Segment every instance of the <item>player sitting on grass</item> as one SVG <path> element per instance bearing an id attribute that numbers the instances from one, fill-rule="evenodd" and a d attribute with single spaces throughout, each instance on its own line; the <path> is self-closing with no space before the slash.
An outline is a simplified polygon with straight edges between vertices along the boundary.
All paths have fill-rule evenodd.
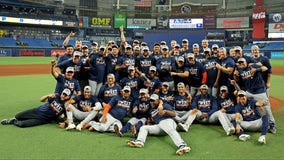
<path id="1" fill-rule="evenodd" d="M 146 142 L 146 138 L 148 134 L 155 135 L 161 135 L 168 134 L 178 148 L 178 149 L 175 154 L 182 155 L 189 152 L 190 152 L 191 149 L 186 144 L 177 131 L 176 128 L 177 125 L 173 119 L 176 115 L 171 106 L 167 103 L 162 103 L 164 102 L 158 98 L 160 97 L 156 94 L 152 94 L 150 98 L 150 104 L 152 108 L 151 111 L 151 117 L 153 121 L 156 124 L 152 125 L 145 125 L 141 127 L 136 140 L 129 140 L 127 141 L 127 145 L 131 147 L 136 147 L 140 148 L 143 147 L 145 142 Z"/>
<path id="2" fill-rule="evenodd" d="M 68 126 L 66 129 L 67 130 L 71 130 L 75 128 L 75 126 L 77 130 L 81 131 L 82 127 L 85 128 L 88 123 L 93 119 L 94 119 L 97 114 L 102 108 L 101 104 L 95 96 L 91 95 L 91 87 L 89 86 L 85 86 L 83 95 L 81 95 L 77 96 L 66 102 L 66 110 Z M 81 122 L 76 126 L 73 121 L 73 117 L 74 117 Z"/>

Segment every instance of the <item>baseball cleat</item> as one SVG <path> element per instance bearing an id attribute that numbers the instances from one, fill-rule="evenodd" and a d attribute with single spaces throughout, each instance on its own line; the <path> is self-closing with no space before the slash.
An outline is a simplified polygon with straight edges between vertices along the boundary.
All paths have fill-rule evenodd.
<path id="1" fill-rule="evenodd" d="M 250 135 L 245 134 L 241 134 L 239 137 L 240 140 L 242 141 L 246 141 L 250 139 Z"/>
<path id="2" fill-rule="evenodd" d="M 81 131 L 83 126 L 81 123 L 76 126 L 76 130 Z"/>
<path id="3" fill-rule="evenodd" d="M 229 136 L 230 136 L 235 133 L 235 129 L 236 128 L 232 127 L 228 129 L 226 133 L 228 137 Z"/>
<path id="4" fill-rule="evenodd" d="M 265 135 L 261 135 L 258 139 L 258 142 L 262 144 L 266 144 L 266 139 Z"/>
<path id="5" fill-rule="evenodd" d="M 126 143 L 128 146 L 133 147 L 141 148 L 144 147 L 144 143 L 143 142 L 139 140 L 135 140 L 131 141 L 132 140 L 127 140 Z"/>
<path id="6" fill-rule="evenodd" d="M 182 155 L 186 153 L 189 153 L 191 149 L 191 148 L 185 145 L 181 145 L 177 151 L 176 152 L 177 155 Z"/>
<path id="7" fill-rule="evenodd" d="M 122 133 L 120 132 L 119 128 L 115 123 L 114 127 L 114 131 L 118 137 L 122 137 Z"/>
<path id="8" fill-rule="evenodd" d="M 277 131 L 275 126 L 273 125 L 271 125 L 269 131 L 271 132 L 269 133 L 276 134 Z"/>
<path id="9" fill-rule="evenodd" d="M 72 129 L 76 128 L 76 125 L 73 123 L 69 124 L 66 128 L 66 130 L 72 130 Z"/>
<path id="10" fill-rule="evenodd" d="M 15 118 L 10 118 L 12 119 L 7 120 L 9 119 L 3 119 L 1 122 L 2 125 L 13 124 L 14 124 L 17 119 Z"/>

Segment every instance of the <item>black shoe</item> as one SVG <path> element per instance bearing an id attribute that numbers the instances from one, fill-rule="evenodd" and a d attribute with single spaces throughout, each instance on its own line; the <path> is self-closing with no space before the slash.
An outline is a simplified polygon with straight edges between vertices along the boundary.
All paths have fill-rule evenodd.
<path id="1" fill-rule="evenodd" d="M 2 125 L 6 125 L 10 123 L 7 123 L 10 121 L 7 119 L 3 119 L 1 122 Z"/>

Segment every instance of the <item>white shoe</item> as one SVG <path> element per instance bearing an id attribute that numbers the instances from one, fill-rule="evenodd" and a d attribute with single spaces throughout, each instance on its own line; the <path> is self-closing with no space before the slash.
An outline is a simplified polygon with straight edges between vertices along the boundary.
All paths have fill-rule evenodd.
<path id="1" fill-rule="evenodd" d="M 181 155 L 183 155 L 185 153 L 189 153 L 191 149 L 191 148 L 186 145 L 181 145 L 177 151 L 176 150 L 176 154 Z"/>
<path id="2" fill-rule="evenodd" d="M 66 130 L 72 130 L 72 129 L 76 128 L 76 125 L 73 123 L 69 124 L 66 128 Z"/>
<path id="3" fill-rule="evenodd" d="M 241 134 L 239 137 L 240 140 L 242 141 L 246 141 L 250 139 L 250 135 L 245 134 Z"/>
<path id="4" fill-rule="evenodd" d="M 132 140 L 127 140 L 126 142 L 128 146 L 132 147 L 136 147 L 140 148 L 144 147 L 144 143 L 143 142 L 139 140 L 135 140 L 131 141 Z"/>
<path id="5" fill-rule="evenodd" d="M 258 139 L 258 143 L 259 142 L 262 144 L 266 144 L 266 139 L 265 135 L 261 135 Z"/>
<path id="6" fill-rule="evenodd" d="M 179 128 L 183 131 L 188 132 L 189 126 L 186 124 L 178 123 L 178 128 Z"/>
<path id="7" fill-rule="evenodd" d="M 226 133 L 228 137 L 229 136 L 230 136 L 235 133 L 235 129 L 236 128 L 232 127 L 228 129 Z"/>
<path id="8" fill-rule="evenodd" d="M 81 131 L 83 125 L 81 123 L 76 126 L 76 130 Z"/>

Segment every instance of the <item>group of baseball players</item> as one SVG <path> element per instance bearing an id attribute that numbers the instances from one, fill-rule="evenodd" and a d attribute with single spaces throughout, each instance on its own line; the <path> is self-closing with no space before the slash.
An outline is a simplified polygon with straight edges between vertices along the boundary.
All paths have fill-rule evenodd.
<path id="1" fill-rule="evenodd" d="M 188 132 L 193 122 L 209 124 L 221 124 L 227 136 L 235 134 L 243 141 L 250 139 L 250 135 L 244 133 L 247 131 L 261 131 L 261 135 L 257 141 L 265 145 L 267 132 L 276 133 L 276 126 L 269 102 L 269 92 L 271 72 L 271 66 L 268 58 L 260 55 L 258 45 L 251 46 L 252 57 L 243 55 L 241 46 L 236 46 L 227 53 L 226 48 L 214 44 L 210 49 L 207 39 L 202 40 L 201 48 L 197 42 L 190 47 L 188 39 L 183 39 L 180 46 L 175 39 L 171 41 L 170 47 L 163 41 L 154 44 L 152 52 L 146 42 L 133 41 L 132 45 L 127 43 L 124 36 L 123 28 L 121 26 L 121 43 L 119 47 L 113 40 L 104 45 L 99 46 L 97 42 L 93 42 L 90 51 L 88 46 L 77 40 L 75 46 L 66 45 L 74 33 L 70 33 L 64 43 L 66 47 L 66 53 L 57 61 L 51 60 L 51 74 L 57 82 L 54 93 L 42 97 L 41 101 L 46 103 L 36 108 L 19 113 L 11 119 L 2 119 L 1 124 L 13 124 L 20 127 L 27 127 L 49 123 L 55 121 L 68 130 L 76 129 L 80 131 L 87 128 L 91 131 L 106 132 L 114 132 L 119 137 L 123 136 L 129 131 L 134 140 L 127 141 L 127 145 L 134 147 L 143 147 L 148 134 L 153 135 L 168 134 L 178 148 L 176 154 L 181 155 L 190 152 L 190 148 L 178 133 L 179 131 Z M 58 122 L 60 116 L 64 121 Z"/>

